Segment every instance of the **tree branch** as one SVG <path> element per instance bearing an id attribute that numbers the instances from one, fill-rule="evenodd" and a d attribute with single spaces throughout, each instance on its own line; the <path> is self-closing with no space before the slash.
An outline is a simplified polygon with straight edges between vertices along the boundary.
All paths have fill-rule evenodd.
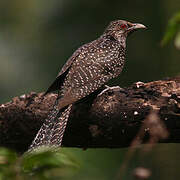
<path id="1" fill-rule="evenodd" d="M 157 111 L 160 118 L 166 126 L 169 132 L 169 137 L 162 142 L 180 142 L 180 77 L 146 83 L 138 82 L 127 88 L 122 89 L 116 88 L 107 90 L 100 95 L 96 92 L 73 105 L 73 109 L 70 116 L 63 141 L 63 146 L 72 147 L 81 147 L 85 148 L 94 147 L 106 147 L 117 148 L 129 146 L 133 139 L 137 134 L 147 115 L 153 110 Z M 2 146 L 14 149 L 19 152 L 24 152 L 28 148 L 51 108 L 56 98 L 56 94 L 50 94 L 44 97 L 43 98 L 43 93 L 36 93 L 32 92 L 29 94 L 14 98 L 8 103 L 0 105 L 0 146 Z M 146 133 L 148 136 L 148 131 Z"/>

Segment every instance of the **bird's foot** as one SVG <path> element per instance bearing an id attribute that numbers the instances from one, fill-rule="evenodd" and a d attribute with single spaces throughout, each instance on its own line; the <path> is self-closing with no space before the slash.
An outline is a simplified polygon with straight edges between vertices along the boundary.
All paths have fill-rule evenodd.
<path id="1" fill-rule="evenodd" d="M 106 92 L 110 90 L 115 92 L 116 90 L 116 92 L 123 91 L 125 90 L 119 86 L 115 86 L 111 87 L 107 85 L 105 85 L 106 90 L 105 88 L 100 94 L 97 95 L 100 96 Z"/>
<path id="2" fill-rule="evenodd" d="M 135 86 L 133 87 L 139 88 L 144 86 L 146 84 L 143 82 L 139 81 L 133 84 Z"/>

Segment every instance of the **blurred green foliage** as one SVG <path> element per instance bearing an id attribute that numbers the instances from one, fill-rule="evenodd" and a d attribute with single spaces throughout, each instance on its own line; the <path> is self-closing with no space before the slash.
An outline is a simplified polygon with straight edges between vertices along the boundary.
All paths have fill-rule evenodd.
<path id="1" fill-rule="evenodd" d="M 1 148 L 0 151 L 0 180 L 9 180 L 14 179 L 12 180 L 39 179 L 43 179 L 41 180 L 48 179 L 59 179 L 67 177 L 70 177 L 79 170 L 79 165 L 77 161 L 68 154 L 66 152 L 60 151 L 54 152 L 49 150 L 43 149 L 43 151 L 40 151 L 27 154 L 27 153 L 23 156 L 18 157 L 16 153 L 11 151 L 7 149 Z"/>
<path id="2" fill-rule="evenodd" d="M 169 20 L 166 32 L 164 36 L 162 41 L 162 45 L 165 45 L 171 41 L 173 41 L 171 40 L 175 37 L 174 43 L 177 48 L 180 49 L 180 12 L 177 13 Z"/>
<path id="3" fill-rule="evenodd" d="M 75 148 L 71 150 L 68 148 L 62 148 L 56 152 L 50 151 L 45 149 L 33 153 L 27 154 L 20 156 L 14 152 L 7 149 L 1 148 L 0 151 L 0 180 L 29 180 L 33 179 L 38 180 L 56 180 L 54 179 L 71 180 L 75 179 L 82 180 L 102 180 L 117 179 L 134 180 L 133 172 L 136 167 L 143 167 L 149 169 L 152 175 L 150 176 L 149 180 L 164 179 L 162 180 L 179 179 L 180 177 L 179 167 L 180 165 L 180 154 L 179 156 L 180 144 L 159 144 L 148 150 L 144 150 L 144 146 L 137 147 L 128 162 L 127 160 L 128 154 L 128 148 L 120 149 L 96 149 L 83 150 Z M 122 165 L 124 167 L 122 170 Z"/>

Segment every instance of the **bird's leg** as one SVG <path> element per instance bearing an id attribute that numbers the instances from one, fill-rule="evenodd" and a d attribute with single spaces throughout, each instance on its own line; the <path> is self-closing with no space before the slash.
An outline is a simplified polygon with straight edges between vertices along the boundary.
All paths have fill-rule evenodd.
<path id="1" fill-rule="evenodd" d="M 105 89 L 99 94 L 97 95 L 100 96 L 106 92 L 110 90 L 113 91 L 118 91 L 116 92 L 123 91 L 125 90 L 119 86 L 113 86 L 111 87 L 107 85 L 104 85 Z"/>

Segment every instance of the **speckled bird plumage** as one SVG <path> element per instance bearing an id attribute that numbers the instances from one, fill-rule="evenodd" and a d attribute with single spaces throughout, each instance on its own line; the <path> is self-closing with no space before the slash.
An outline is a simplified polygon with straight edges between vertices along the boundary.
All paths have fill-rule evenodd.
<path id="1" fill-rule="evenodd" d="M 82 46 L 76 50 L 63 67 L 53 84 L 49 88 L 46 93 L 46 94 L 53 91 L 58 90 L 60 94 L 52 111 L 48 117 L 45 121 L 38 133 L 35 139 L 30 147 L 30 150 L 43 145 L 56 146 L 61 146 L 63 136 L 66 125 L 71 109 L 72 104 L 93 92 L 109 81 L 109 80 L 118 76 L 121 72 L 123 68 L 125 60 L 126 40 L 127 36 L 135 30 L 141 28 L 145 28 L 145 26 L 141 24 L 133 24 L 129 22 L 121 20 L 112 21 L 101 36 L 97 39 L 89 43 Z"/>

